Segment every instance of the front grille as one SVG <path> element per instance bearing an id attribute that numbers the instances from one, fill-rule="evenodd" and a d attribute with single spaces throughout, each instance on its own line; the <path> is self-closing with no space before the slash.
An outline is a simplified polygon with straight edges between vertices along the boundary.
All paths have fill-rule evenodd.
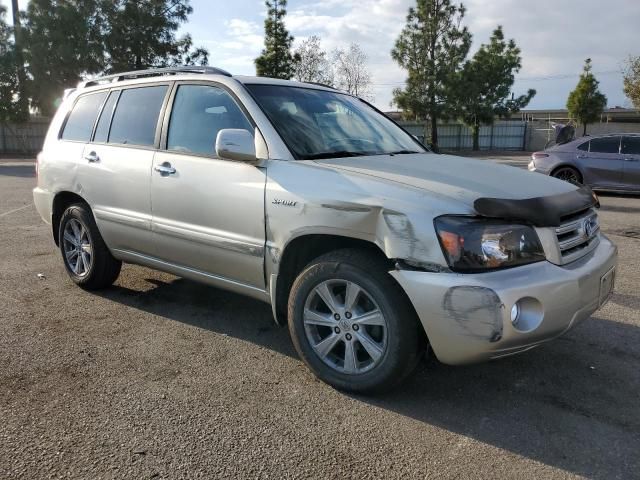
<path id="1" fill-rule="evenodd" d="M 597 214 L 593 208 L 588 209 L 563 218 L 561 225 L 555 229 L 556 237 L 561 259 L 561 263 L 565 264 L 575 260 L 581 257 L 593 249 L 598 244 L 598 235 L 600 227 Z"/>

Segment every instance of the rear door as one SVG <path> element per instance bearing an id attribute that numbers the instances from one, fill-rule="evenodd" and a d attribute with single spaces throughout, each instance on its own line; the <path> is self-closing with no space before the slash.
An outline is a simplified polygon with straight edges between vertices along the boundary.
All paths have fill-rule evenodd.
<path id="1" fill-rule="evenodd" d="M 623 158 L 624 166 L 622 177 L 622 184 L 623 188 L 636 191 L 640 190 L 640 136 L 624 136 L 622 142 L 621 153 Z"/>
<path id="2" fill-rule="evenodd" d="M 594 187 L 609 188 L 619 188 L 622 180 L 623 162 L 620 153 L 620 148 L 621 136 L 605 136 L 591 139 L 589 143 L 589 150 L 586 152 L 578 150 L 577 157 L 579 165 L 581 166 L 584 174 L 584 182 Z"/>
<path id="3" fill-rule="evenodd" d="M 168 97 L 169 83 L 164 83 L 112 90 L 102 109 L 92 142 L 86 145 L 78 174 L 83 196 L 90 204 L 102 235 L 111 249 L 130 251 L 141 253 L 152 253 L 151 224 L 150 177 L 154 152 L 158 144 L 160 132 L 159 123 L 160 114 Z"/>

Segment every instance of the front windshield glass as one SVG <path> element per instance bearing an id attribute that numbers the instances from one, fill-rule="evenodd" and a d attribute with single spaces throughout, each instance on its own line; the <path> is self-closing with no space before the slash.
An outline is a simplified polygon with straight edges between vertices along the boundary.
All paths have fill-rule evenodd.
<path id="1" fill-rule="evenodd" d="M 309 159 L 334 158 L 367 155 L 424 153 L 424 149 L 418 142 L 387 118 L 357 98 L 343 93 L 299 87 L 255 84 L 245 85 L 272 122 L 296 159 Z"/>

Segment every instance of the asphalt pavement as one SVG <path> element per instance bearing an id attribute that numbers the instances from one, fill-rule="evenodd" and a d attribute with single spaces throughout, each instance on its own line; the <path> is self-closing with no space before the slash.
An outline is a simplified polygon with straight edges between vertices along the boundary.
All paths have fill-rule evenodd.
<path id="1" fill-rule="evenodd" d="M 618 245 L 620 256 L 615 294 L 603 309 L 563 337 L 519 356 L 473 366 L 449 367 L 428 359 L 406 385 L 391 393 L 375 397 L 345 395 L 316 380 L 295 354 L 286 329 L 274 325 L 268 305 L 138 266 L 125 265 L 116 286 L 98 293 L 83 292 L 67 278 L 48 226 L 41 221 L 32 204 L 33 163 L 0 161 L 0 478 L 339 478 L 569 478 L 640 479 L 640 196 L 601 196 L 602 230 Z"/>

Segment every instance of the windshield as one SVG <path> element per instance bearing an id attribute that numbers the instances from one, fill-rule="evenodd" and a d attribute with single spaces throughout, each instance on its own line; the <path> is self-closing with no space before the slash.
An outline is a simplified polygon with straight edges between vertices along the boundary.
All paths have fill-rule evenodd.
<path id="1" fill-rule="evenodd" d="M 332 158 L 367 155 L 424 153 L 425 149 L 412 137 L 387 118 L 356 97 L 336 92 L 300 87 L 254 84 L 245 85 L 274 125 L 296 159 L 309 159 Z"/>

